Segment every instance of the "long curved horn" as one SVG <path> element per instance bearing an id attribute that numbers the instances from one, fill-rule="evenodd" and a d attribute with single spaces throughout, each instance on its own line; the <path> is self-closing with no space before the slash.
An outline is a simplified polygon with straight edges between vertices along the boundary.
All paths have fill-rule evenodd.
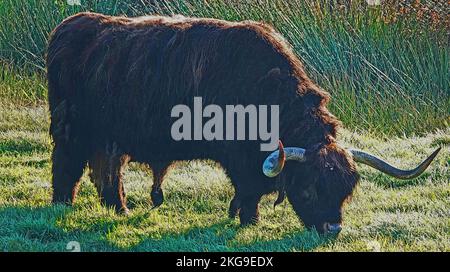
<path id="1" fill-rule="evenodd" d="M 286 161 L 291 160 L 295 160 L 301 162 L 305 162 L 306 160 L 305 153 L 306 149 L 295 147 L 290 147 L 284 148 L 282 143 L 283 142 L 279 141 L 279 146 L 278 150 L 271 153 L 265 160 L 263 164 L 263 173 L 268 177 L 274 177 L 278 175 L 282 170 L 284 166 Z"/>
<path id="2" fill-rule="evenodd" d="M 416 168 L 411 170 L 402 170 L 395 167 L 391 165 L 379 158 L 375 156 L 360 150 L 351 149 L 348 151 L 352 154 L 355 161 L 368 165 L 388 175 L 401 179 L 411 179 L 416 177 L 423 173 L 427 168 L 439 152 L 441 148 L 439 148 L 436 150 Z"/>

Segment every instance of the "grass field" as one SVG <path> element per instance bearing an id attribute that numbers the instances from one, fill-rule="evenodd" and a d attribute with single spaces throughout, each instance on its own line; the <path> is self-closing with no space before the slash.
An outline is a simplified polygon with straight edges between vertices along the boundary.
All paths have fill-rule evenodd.
<path id="1" fill-rule="evenodd" d="M 289 1 L 291 7 L 281 1 L 260 1 L 257 6 L 241 1 L 211 0 L 206 7 L 201 0 L 173 1 L 167 5 L 155 6 L 143 5 L 144 1 L 96 1 L 82 1 L 82 7 L 69 7 L 65 1 L 28 1 L 2 0 L 0 7 L 0 251 L 66 251 L 67 242 L 75 241 L 80 243 L 82 251 L 402 251 L 450 251 L 450 49 L 445 31 L 427 30 L 412 19 L 385 21 L 387 15 L 379 8 L 353 9 L 347 13 L 331 14 L 301 0 Z M 273 209 L 274 195 L 265 197 L 261 204 L 261 220 L 259 225 L 241 228 L 238 221 L 227 219 L 227 208 L 233 194 L 232 186 L 220 165 L 210 161 L 180 162 L 169 174 L 164 185 L 167 200 L 159 209 L 151 210 L 150 191 L 152 172 L 142 165 L 132 163 L 125 174 L 125 186 L 131 211 L 130 216 L 120 216 L 100 205 L 94 187 L 85 174 L 76 204 L 72 207 L 50 205 L 52 191 L 50 154 L 52 146 L 48 132 L 49 123 L 43 62 L 48 32 L 63 18 L 80 10 L 93 10 L 110 14 L 175 13 L 237 20 L 246 19 L 264 20 L 271 23 L 285 35 L 304 62 L 309 74 L 332 95 L 331 109 L 343 122 L 346 129 L 340 131 L 340 141 L 344 146 L 360 148 L 380 156 L 400 167 L 412 168 L 440 145 L 443 149 L 424 175 L 409 181 L 396 180 L 365 166 L 359 166 L 362 178 L 352 200 L 344 209 L 344 229 L 338 238 L 330 239 L 304 229 L 287 201 Z"/>

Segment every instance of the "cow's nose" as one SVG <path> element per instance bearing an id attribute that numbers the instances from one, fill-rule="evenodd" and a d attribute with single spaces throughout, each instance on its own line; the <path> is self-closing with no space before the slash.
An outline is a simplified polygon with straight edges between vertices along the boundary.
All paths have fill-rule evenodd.
<path id="1" fill-rule="evenodd" d="M 339 223 L 335 223 L 331 224 L 329 223 L 325 223 L 324 228 L 325 228 L 325 232 L 331 234 L 339 234 L 342 229 L 342 225 Z"/>
<path id="2" fill-rule="evenodd" d="M 330 224 L 328 230 L 329 232 L 336 233 L 336 234 L 340 232 L 342 229 L 342 225 L 338 223 L 336 224 Z"/>

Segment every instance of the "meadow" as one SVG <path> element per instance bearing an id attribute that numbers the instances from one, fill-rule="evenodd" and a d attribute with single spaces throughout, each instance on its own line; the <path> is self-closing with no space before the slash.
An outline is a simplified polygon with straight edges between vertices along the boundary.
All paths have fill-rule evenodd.
<path id="1" fill-rule="evenodd" d="M 423 24 L 414 12 L 396 11 L 394 7 L 368 7 L 355 0 L 350 7 L 319 5 L 320 1 L 236 1 L 226 0 L 204 1 L 197 0 L 165 2 L 161 1 L 135 0 L 82 1 L 82 6 L 69 6 L 66 1 L 34 0 L 23 1 L 1 0 L 0 5 L 0 251 L 66 251 L 67 242 L 78 241 L 82 251 L 376 251 L 450 251 L 450 51 L 447 26 L 438 22 Z M 152 172 L 143 165 L 132 163 L 126 172 L 125 187 L 131 212 L 129 216 L 120 216 L 100 205 L 93 185 L 85 174 L 76 204 L 72 207 L 50 205 L 51 193 L 51 168 L 50 155 L 52 144 L 48 134 L 49 118 L 46 101 L 46 88 L 44 57 L 48 34 L 64 17 L 82 10 L 88 10 L 111 14 L 141 15 L 146 14 L 178 14 L 234 20 L 253 19 L 270 23 L 286 37 L 302 60 L 309 75 L 333 96 L 329 109 L 343 121 L 345 129 L 340 130 L 340 142 L 345 146 L 363 149 L 384 158 L 399 167 L 411 168 L 439 146 L 444 148 L 423 176 L 407 181 L 396 180 L 365 166 L 359 165 L 362 179 L 352 199 L 344 208 L 344 229 L 338 238 L 332 239 L 304 229 L 287 201 L 273 209 L 275 195 L 266 196 L 261 203 L 261 220 L 258 225 L 241 228 L 238 220 L 227 219 L 227 208 L 234 191 L 222 168 L 213 161 L 180 162 L 169 173 L 163 187 L 166 193 L 165 204 L 151 211 L 150 191 Z"/>

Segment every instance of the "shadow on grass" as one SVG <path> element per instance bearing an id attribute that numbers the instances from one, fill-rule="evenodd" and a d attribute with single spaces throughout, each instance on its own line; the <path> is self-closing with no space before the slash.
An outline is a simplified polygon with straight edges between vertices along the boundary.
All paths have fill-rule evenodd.
<path id="1" fill-rule="evenodd" d="M 125 228 L 138 222 L 142 215 L 126 217 L 109 217 L 96 221 L 83 230 L 70 227 L 70 231 L 62 227 L 58 223 L 72 216 L 75 208 L 58 205 L 34 208 L 28 207 L 0 207 L 0 251 L 68 251 L 68 242 L 75 241 L 80 243 L 81 251 L 153 251 L 157 252 L 176 251 L 310 251 L 332 240 L 325 238 L 315 232 L 303 230 L 299 232 L 285 234 L 281 239 L 273 240 L 261 240 L 245 242 L 240 242 L 236 237 L 241 229 L 233 220 L 227 219 L 214 222 L 207 226 L 189 228 L 185 231 L 179 232 L 165 230 L 155 237 L 148 236 L 144 233 L 138 236 L 138 240 L 131 246 L 120 247 L 110 239 L 110 234 L 120 225 Z"/>
<path id="2" fill-rule="evenodd" d="M 41 152 L 43 153 L 48 151 L 48 146 L 42 143 L 23 139 L 21 140 L 4 140 L 0 142 L 0 154 L 3 155 L 19 154 L 22 155 L 26 154 L 30 154 L 34 152 Z"/>
<path id="3" fill-rule="evenodd" d="M 66 251 L 67 243 L 71 241 L 88 240 L 93 242 L 89 247 L 93 250 L 114 251 L 114 247 L 111 247 L 101 234 L 93 232 L 87 233 L 80 231 L 66 231 L 57 225 L 57 221 L 66 216 L 73 211 L 71 207 L 59 206 L 50 206 L 34 208 L 28 207 L 4 207 L 0 208 L 0 251 Z"/>

